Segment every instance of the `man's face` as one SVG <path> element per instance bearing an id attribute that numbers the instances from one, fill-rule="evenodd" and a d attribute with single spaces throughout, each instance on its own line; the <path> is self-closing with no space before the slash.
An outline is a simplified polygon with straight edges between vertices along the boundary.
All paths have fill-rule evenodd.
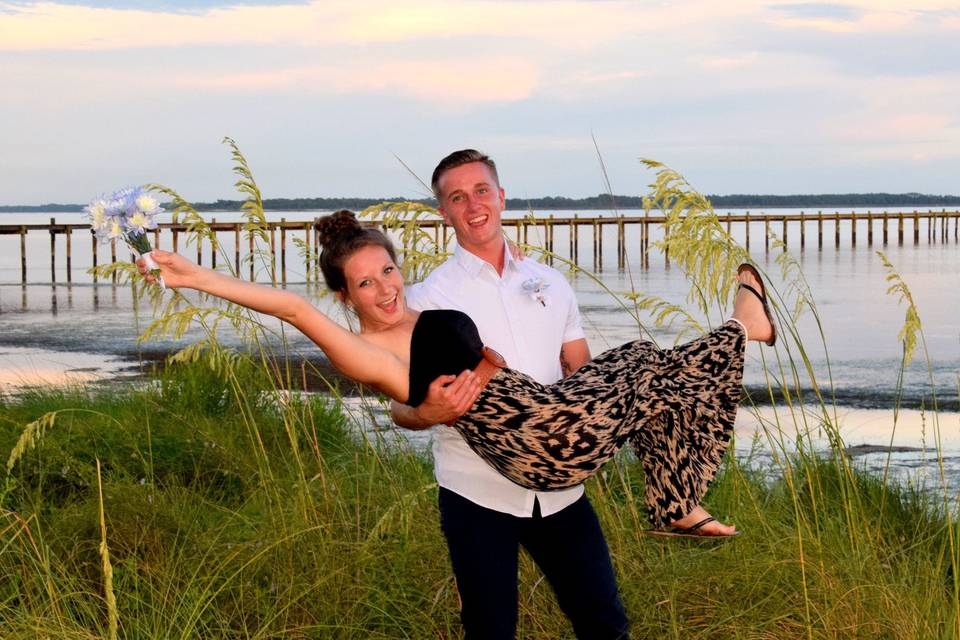
<path id="1" fill-rule="evenodd" d="M 487 251 L 501 249 L 503 240 L 501 225 L 501 215 L 505 202 L 505 192 L 497 183 L 489 167 L 481 162 L 472 162 L 450 169 L 442 174 L 438 183 L 440 195 L 439 210 L 446 222 L 455 229 L 458 243 L 465 249 L 479 255 Z"/>

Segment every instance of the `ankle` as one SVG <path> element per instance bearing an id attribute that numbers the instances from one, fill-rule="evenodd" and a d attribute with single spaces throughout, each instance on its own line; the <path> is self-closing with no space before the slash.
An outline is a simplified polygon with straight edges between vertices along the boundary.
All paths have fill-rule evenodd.
<path id="1" fill-rule="evenodd" d="M 750 335 L 748 329 L 744 322 L 737 318 L 733 316 L 731 316 L 728 321 L 732 321 L 739 325 L 743 331 L 746 340 L 750 340 Z"/>

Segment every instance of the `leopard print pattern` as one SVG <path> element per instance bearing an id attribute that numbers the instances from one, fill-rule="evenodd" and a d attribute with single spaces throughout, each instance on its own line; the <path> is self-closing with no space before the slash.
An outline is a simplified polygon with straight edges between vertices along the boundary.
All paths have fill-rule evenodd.
<path id="1" fill-rule="evenodd" d="M 582 483 L 630 440 L 646 474 L 645 495 L 650 521 L 658 527 L 678 519 L 699 505 L 720 464 L 731 435 L 740 398 L 746 336 L 742 325 L 731 320 L 705 336 L 665 351 L 646 341 L 633 341 L 605 352 L 556 384 L 544 385 L 513 369 L 501 369 L 483 390 L 473 408 L 454 424 L 474 451 L 503 475 L 519 485 L 536 490 L 556 490 Z"/>

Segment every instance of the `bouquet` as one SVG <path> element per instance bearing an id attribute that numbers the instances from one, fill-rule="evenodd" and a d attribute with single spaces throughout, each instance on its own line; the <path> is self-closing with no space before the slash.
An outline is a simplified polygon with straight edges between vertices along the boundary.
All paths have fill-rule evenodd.
<path id="1" fill-rule="evenodd" d="M 157 265 L 149 255 L 152 250 L 146 232 L 157 228 L 156 216 L 162 212 L 159 202 L 142 187 L 128 187 L 94 200 L 83 210 L 95 234 L 102 244 L 121 237 L 137 257 L 142 257 L 162 288 L 164 284 Z"/>

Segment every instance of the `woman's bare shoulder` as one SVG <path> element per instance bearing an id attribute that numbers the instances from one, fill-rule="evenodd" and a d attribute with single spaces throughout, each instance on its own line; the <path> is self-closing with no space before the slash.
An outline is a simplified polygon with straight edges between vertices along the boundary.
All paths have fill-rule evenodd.
<path id="1" fill-rule="evenodd" d="M 388 351 L 398 358 L 404 365 L 409 366 L 410 356 L 410 344 L 414 328 L 420 312 L 411 311 L 409 315 L 404 321 L 389 329 L 371 333 L 361 333 L 360 337 L 369 343 L 377 346 Z"/>

